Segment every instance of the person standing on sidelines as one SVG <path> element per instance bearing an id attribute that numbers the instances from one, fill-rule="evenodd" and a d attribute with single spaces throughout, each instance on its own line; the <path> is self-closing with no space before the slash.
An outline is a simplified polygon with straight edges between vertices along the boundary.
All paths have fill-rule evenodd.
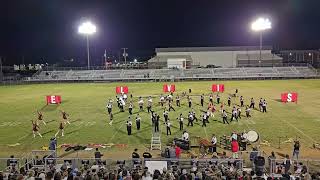
<path id="1" fill-rule="evenodd" d="M 231 144 L 232 156 L 233 159 L 238 159 L 239 157 L 238 153 L 239 149 L 239 145 L 237 140 L 232 140 Z"/>
<path id="2" fill-rule="evenodd" d="M 211 144 L 210 151 L 211 153 L 215 153 L 216 151 L 217 138 L 216 138 L 215 134 L 213 134 L 211 140 Z"/>
<path id="3" fill-rule="evenodd" d="M 139 115 L 139 112 L 136 117 L 136 124 L 137 130 L 140 130 L 141 118 Z"/>
<path id="4" fill-rule="evenodd" d="M 37 123 L 38 122 L 34 122 L 33 120 L 31 120 L 32 124 L 32 130 L 34 139 L 36 136 L 36 134 L 40 136 L 42 139 L 42 136 L 39 132 L 39 128 L 40 128 Z"/>
<path id="5" fill-rule="evenodd" d="M 293 155 L 292 157 L 294 160 L 295 156 L 298 161 L 299 157 L 300 147 L 300 142 L 299 141 L 295 141 L 294 143 L 293 150 Z"/>

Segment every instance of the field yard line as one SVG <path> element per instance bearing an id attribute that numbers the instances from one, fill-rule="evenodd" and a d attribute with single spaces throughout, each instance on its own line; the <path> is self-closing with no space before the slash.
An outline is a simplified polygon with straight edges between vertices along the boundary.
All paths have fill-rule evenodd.
<path id="1" fill-rule="evenodd" d="M 113 135 L 108 142 L 108 143 L 111 142 L 118 133 L 119 132 L 119 128 L 120 130 L 124 124 L 123 122 L 122 125 L 118 128 L 117 132 L 113 134 Z"/>
<path id="2" fill-rule="evenodd" d="M 286 123 L 295 129 L 310 140 L 314 143 L 316 143 L 316 141 L 311 137 L 306 134 L 301 130 L 292 124 L 285 120 L 281 119 L 280 120 Z"/>
<path id="3" fill-rule="evenodd" d="M 18 142 L 23 139 L 27 137 L 28 136 L 30 135 L 28 134 L 27 134 L 23 136 L 18 139 Z"/>

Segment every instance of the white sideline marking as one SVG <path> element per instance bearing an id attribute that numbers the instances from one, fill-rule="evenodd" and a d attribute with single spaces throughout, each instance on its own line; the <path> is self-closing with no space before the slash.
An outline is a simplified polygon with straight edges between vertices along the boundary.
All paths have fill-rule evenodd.
<path id="1" fill-rule="evenodd" d="M 121 123 L 122 125 L 118 128 L 117 132 L 113 134 L 113 135 L 107 143 L 111 142 L 118 133 L 119 132 L 119 128 L 120 130 L 125 123 Z"/>
<path id="2" fill-rule="evenodd" d="M 27 134 L 23 136 L 18 139 L 18 142 L 23 139 L 27 137 L 28 136 L 30 135 L 28 134 Z"/>
<path id="3" fill-rule="evenodd" d="M 285 120 L 279 119 L 282 121 L 286 123 L 292 127 L 300 133 L 306 137 L 314 143 L 316 143 L 316 141 L 311 137 L 306 134 L 298 128 L 292 124 Z"/>
<path id="4" fill-rule="evenodd" d="M 0 127 L 13 127 L 18 126 L 22 124 L 21 122 L 2 122 L 0 125 Z"/>

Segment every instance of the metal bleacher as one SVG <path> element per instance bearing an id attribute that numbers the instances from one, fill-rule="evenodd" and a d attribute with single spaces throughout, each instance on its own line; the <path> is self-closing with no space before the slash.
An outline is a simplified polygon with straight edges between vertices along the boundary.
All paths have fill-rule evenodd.
<path id="1" fill-rule="evenodd" d="M 291 66 L 289 67 L 248 67 L 226 68 L 216 68 L 178 69 L 138 69 L 116 70 L 88 70 L 48 71 L 43 71 L 27 79 L 27 81 L 112 81 L 135 80 L 153 80 L 192 79 L 235 79 L 266 78 L 315 78 L 319 76 L 315 70 L 311 67 L 299 67 Z"/>

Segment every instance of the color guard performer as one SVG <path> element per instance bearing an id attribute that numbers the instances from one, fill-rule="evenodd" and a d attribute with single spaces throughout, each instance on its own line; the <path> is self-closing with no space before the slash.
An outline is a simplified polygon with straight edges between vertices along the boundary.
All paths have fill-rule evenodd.
<path id="1" fill-rule="evenodd" d="M 46 124 L 47 123 L 43 120 L 43 116 L 42 112 L 41 112 L 37 110 L 38 117 L 38 121 L 41 121 L 45 126 Z"/>
<path id="2" fill-rule="evenodd" d="M 61 130 L 61 135 L 63 138 L 64 134 L 64 124 L 65 124 L 64 120 L 61 120 L 59 124 L 59 128 L 56 134 L 55 133 L 55 137 L 57 137 Z"/>
<path id="3" fill-rule="evenodd" d="M 65 125 L 66 123 L 70 124 L 69 120 L 68 119 L 69 113 L 68 115 L 65 111 L 61 110 L 62 117 L 64 121 Z"/>
<path id="4" fill-rule="evenodd" d="M 42 139 L 42 136 L 39 132 L 39 128 L 40 128 L 37 123 L 38 122 L 35 122 L 31 120 L 32 124 L 32 130 L 34 139 L 36 136 L 37 133 Z"/>

